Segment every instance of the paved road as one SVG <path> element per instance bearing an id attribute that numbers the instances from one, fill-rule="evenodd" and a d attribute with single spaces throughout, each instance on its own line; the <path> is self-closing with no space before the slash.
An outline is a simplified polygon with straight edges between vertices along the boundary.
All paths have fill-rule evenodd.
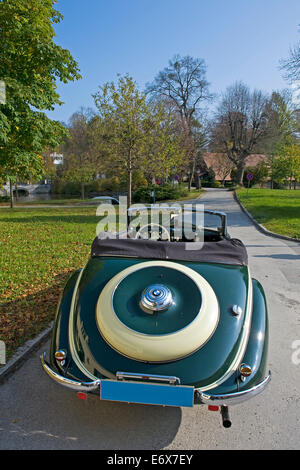
<path id="1" fill-rule="evenodd" d="M 0 389 L 0 449 L 152 449 L 156 450 L 233 449 L 300 449 L 300 402 L 299 398 L 300 376 L 300 366 L 293 363 L 292 356 L 295 351 L 292 347 L 294 340 L 300 340 L 300 245 L 263 235 L 252 224 L 233 199 L 230 192 L 222 190 L 212 190 L 207 192 L 201 200 L 206 208 L 223 210 L 228 213 L 229 230 L 232 236 L 240 238 L 247 244 L 252 275 L 263 283 L 268 300 L 270 317 L 270 342 L 269 365 L 273 375 L 272 381 L 264 393 L 241 405 L 231 407 L 232 428 L 226 429 L 222 428 L 219 413 L 208 412 L 206 407 L 191 409 L 169 408 L 101 402 L 93 396 L 86 401 L 77 400 L 76 394 L 53 383 L 42 371 L 39 362 L 40 351 L 34 354 Z M 48 344 L 41 349 L 48 349 Z M 300 359 L 300 353 L 295 357 Z"/>

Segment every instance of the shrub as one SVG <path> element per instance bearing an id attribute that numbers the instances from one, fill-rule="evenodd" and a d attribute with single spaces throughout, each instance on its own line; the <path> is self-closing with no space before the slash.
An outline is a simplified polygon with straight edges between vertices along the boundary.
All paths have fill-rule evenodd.
<path id="1" fill-rule="evenodd" d="M 188 195 L 188 191 L 185 186 L 179 185 L 174 187 L 168 184 L 161 185 L 150 185 L 141 187 L 133 193 L 133 202 L 137 203 L 140 202 L 147 202 L 149 203 L 154 201 L 150 193 L 154 190 L 155 192 L 155 201 L 161 201 L 171 199 L 178 199 Z"/>
<path id="2" fill-rule="evenodd" d="M 269 170 L 267 166 L 263 161 L 256 166 L 252 167 L 246 167 L 244 172 L 243 181 L 244 186 L 248 186 L 248 183 L 247 174 L 252 172 L 253 178 L 250 182 L 250 186 L 259 185 L 266 181 L 269 173 Z"/>

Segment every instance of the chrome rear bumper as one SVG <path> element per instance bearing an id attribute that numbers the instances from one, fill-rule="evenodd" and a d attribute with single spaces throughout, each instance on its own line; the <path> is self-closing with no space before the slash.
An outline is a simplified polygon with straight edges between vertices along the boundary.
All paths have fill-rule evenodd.
<path id="1" fill-rule="evenodd" d="M 247 390 L 221 395 L 205 393 L 199 389 L 195 389 L 195 397 L 197 402 L 201 404 L 212 405 L 210 404 L 219 405 L 232 405 L 240 403 L 255 396 L 263 391 L 271 379 L 271 374 L 270 371 L 268 375 L 264 380 L 253 387 Z M 89 382 L 82 382 L 69 379 L 52 370 L 52 369 L 45 359 L 45 352 L 40 357 L 42 366 L 47 375 L 57 383 L 76 391 L 81 392 L 90 392 L 100 388 L 101 384 L 101 379 Z M 173 384 L 169 386 L 171 387 L 177 386 Z M 128 377 L 124 375 L 123 379 Z M 126 373 L 118 373 L 122 375 Z M 140 378 L 144 378 L 142 374 Z M 164 379 L 164 375 L 160 378 Z M 133 378 L 132 373 L 130 378 Z M 138 376 L 140 374 L 133 374 Z M 155 376 L 157 379 L 159 376 Z"/>
<path id="2" fill-rule="evenodd" d="M 226 394 L 211 394 L 202 392 L 198 388 L 196 391 L 197 397 L 202 404 L 213 405 L 233 405 L 241 403 L 247 400 L 252 398 L 262 392 L 270 381 L 271 379 L 271 373 L 270 370 L 268 376 L 264 380 L 257 384 L 253 387 L 249 389 L 232 393 Z"/>
<path id="3" fill-rule="evenodd" d="M 86 391 L 89 392 L 95 390 L 100 387 L 101 379 L 90 382 L 81 382 L 72 380 L 62 376 L 51 369 L 50 365 L 46 362 L 45 357 L 45 352 L 40 357 L 42 366 L 47 375 L 52 379 L 59 384 L 74 390 L 82 392 Z"/>

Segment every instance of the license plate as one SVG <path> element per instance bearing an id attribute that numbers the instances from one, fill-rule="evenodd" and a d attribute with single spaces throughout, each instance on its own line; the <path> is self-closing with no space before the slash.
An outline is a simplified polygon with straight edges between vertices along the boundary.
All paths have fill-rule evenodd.
<path id="1" fill-rule="evenodd" d="M 108 380 L 101 380 L 100 393 L 100 399 L 105 400 L 135 403 L 170 406 L 181 407 L 193 407 L 194 401 L 194 388 L 187 386 L 171 385 L 147 383 L 132 382 Z"/>

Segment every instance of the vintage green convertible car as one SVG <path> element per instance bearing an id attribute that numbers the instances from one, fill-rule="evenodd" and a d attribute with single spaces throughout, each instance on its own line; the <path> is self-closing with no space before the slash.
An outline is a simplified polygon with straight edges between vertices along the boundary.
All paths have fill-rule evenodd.
<path id="1" fill-rule="evenodd" d="M 263 289 L 259 282 L 250 276 L 246 249 L 242 242 L 229 236 L 226 225 L 226 214 L 219 212 L 203 211 L 200 226 L 193 217 L 200 212 L 196 207 L 191 210 L 189 221 L 184 222 L 183 211 L 169 208 L 171 222 L 167 228 L 161 223 L 134 226 L 136 235 L 132 236 L 131 215 L 128 211 L 129 231 L 110 237 L 97 236 L 93 242 L 90 256 L 84 268 L 75 272 L 67 282 L 57 310 L 53 330 L 49 362 L 45 353 L 41 356 L 42 367 L 54 381 L 78 392 L 78 397 L 85 399 L 88 392 L 99 394 L 99 399 L 137 403 L 189 407 L 201 404 L 220 410 L 224 427 L 230 427 L 228 405 L 240 403 L 262 392 L 272 377 L 267 367 L 268 321 L 266 301 Z"/>

